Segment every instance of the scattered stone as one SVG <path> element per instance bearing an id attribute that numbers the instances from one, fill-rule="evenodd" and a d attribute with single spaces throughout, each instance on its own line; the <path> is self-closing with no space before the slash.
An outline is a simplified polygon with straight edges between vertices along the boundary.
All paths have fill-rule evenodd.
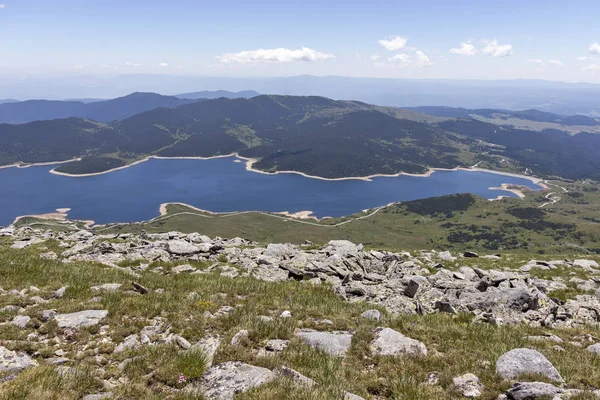
<path id="1" fill-rule="evenodd" d="M 214 355 L 218 349 L 222 340 L 221 337 L 215 336 L 209 336 L 202 339 L 197 343 L 192 346 L 193 349 L 197 349 L 201 351 L 205 355 L 207 367 L 211 366 L 213 361 Z"/>
<path id="2" fill-rule="evenodd" d="M 11 322 L 14 325 L 21 328 L 26 328 L 27 324 L 29 323 L 31 319 L 29 316 L 23 315 L 16 315 Z"/>
<path id="3" fill-rule="evenodd" d="M 203 250 L 198 246 L 183 240 L 170 240 L 167 244 L 167 249 L 169 253 L 182 256 L 187 256 L 199 253 Z"/>
<path id="4" fill-rule="evenodd" d="M 179 335 L 176 335 L 175 338 L 176 343 L 183 349 L 186 350 L 191 348 L 192 346 L 189 342 L 189 341 Z"/>
<path id="5" fill-rule="evenodd" d="M 51 260 L 56 260 L 58 257 L 56 253 L 52 251 L 48 251 L 50 252 L 41 253 L 39 258 Z"/>
<path id="6" fill-rule="evenodd" d="M 373 309 L 371 309 L 366 311 L 361 314 L 361 317 L 365 319 L 368 319 L 376 321 L 380 321 L 381 317 L 381 313 L 379 310 Z"/>
<path id="7" fill-rule="evenodd" d="M 547 335 L 535 336 L 527 336 L 528 341 L 529 340 L 536 341 L 549 341 L 557 343 L 563 343 L 563 340 L 559 337 L 555 335 L 551 334 L 545 334 Z"/>
<path id="8" fill-rule="evenodd" d="M 0 348 L 0 372 L 17 372 L 28 368 L 33 367 L 38 365 L 38 363 L 27 355 L 25 354 L 15 353 L 17 352 L 9 350 L 1 345 Z"/>
<path id="9" fill-rule="evenodd" d="M 87 395 L 82 398 L 82 400 L 101 400 L 108 399 L 113 397 L 113 394 L 110 392 L 106 392 L 102 393 L 99 393 Z"/>
<path id="10" fill-rule="evenodd" d="M 467 372 L 467 374 L 453 378 L 453 383 L 456 389 L 465 397 L 479 397 L 482 393 L 484 386 L 480 382 L 479 378 L 473 374 Z"/>
<path id="11" fill-rule="evenodd" d="M 241 330 L 235 334 L 232 338 L 231 341 L 231 345 L 237 345 L 243 340 L 247 338 L 248 338 L 249 332 L 246 330 Z"/>
<path id="12" fill-rule="evenodd" d="M 302 329 L 295 334 L 305 343 L 316 349 L 323 351 L 332 356 L 344 356 L 350 347 L 353 334 L 346 332 L 325 332 L 306 329 Z"/>
<path id="13" fill-rule="evenodd" d="M 594 344 L 587 347 L 587 350 L 590 352 L 595 353 L 600 355 L 600 343 L 596 343 L 598 344 Z"/>
<path id="14" fill-rule="evenodd" d="M 96 325 L 104 318 L 108 315 L 108 310 L 86 310 L 68 314 L 58 314 L 54 317 L 60 328 L 78 328 Z"/>
<path id="15" fill-rule="evenodd" d="M 262 322 L 267 323 L 274 321 L 273 317 L 261 315 L 256 318 Z"/>
<path id="16" fill-rule="evenodd" d="M 93 291 L 102 291 L 113 292 L 119 290 L 122 286 L 122 284 L 118 283 L 107 283 L 100 285 L 96 286 L 92 286 L 91 289 Z"/>
<path id="17" fill-rule="evenodd" d="M 52 309 L 50 310 L 43 310 L 41 314 L 41 319 L 43 322 L 47 322 L 53 320 L 58 313 L 56 310 Z"/>
<path id="18" fill-rule="evenodd" d="M 288 341 L 287 340 L 277 339 L 272 339 L 266 342 L 265 348 L 267 351 L 278 352 L 282 351 L 286 349 L 288 345 Z"/>
<path id="19" fill-rule="evenodd" d="M 478 253 L 473 252 L 469 251 L 467 251 L 463 253 L 463 257 L 468 258 L 477 258 L 479 257 Z"/>
<path id="20" fill-rule="evenodd" d="M 427 356 L 427 348 L 423 343 L 405 336 L 399 332 L 389 328 L 378 328 L 375 332 L 375 338 L 370 344 L 371 352 L 376 355 L 391 356 L 409 355 L 420 356 Z"/>
<path id="21" fill-rule="evenodd" d="M 292 318 L 292 315 L 290 311 L 286 310 L 284 311 L 280 314 L 280 318 Z"/>
<path id="22" fill-rule="evenodd" d="M 344 392 L 344 395 L 343 400 L 365 400 L 364 398 L 349 392 Z"/>
<path id="23" fill-rule="evenodd" d="M 419 290 L 420 286 L 420 284 L 416 279 L 412 279 L 410 280 L 409 280 L 406 287 L 404 291 L 404 295 L 410 298 L 414 298 Z"/>
<path id="24" fill-rule="evenodd" d="M 53 297 L 56 299 L 62 298 L 64 295 L 66 291 L 67 287 L 65 286 L 60 288 L 54 292 Z"/>
<path id="25" fill-rule="evenodd" d="M 188 272 L 193 272 L 197 269 L 188 264 L 183 264 L 185 265 L 179 265 L 172 268 L 171 271 L 172 273 L 177 274 Z"/>
<path id="26" fill-rule="evenodd" d="M 496 363 L 496 372 L 505 379 L 518 379 L 519 376 L 525 374 L 538 374 L 546 377 L 551 380 L 559 382 L 565 382 L 554 366 L 542 354 L 535 350 L 524 348 L 516 348 L 500 356 Z"/>
<path id="27" fill-rule="evenodd" d="M 520 383 L 515 383 L 507 392 L 508 399 L 515 400 L 531 400 L 547 398 L 552 398 L 557 395 L 564 393 L 566 391 L 551 384 L 540 382 L 522 382 Z"/>
<path id="28" fill-rule="evenodd" d="M 317 384 L 314 380 L 305 376 L 297 371 L 290 368 L 284 366 L 280 366 L 273 371 L 276 375 L 284 377 L 289 379 L 303 386 L 309 387 L 313 387 Z"/>
<path id="29" fill-rule="evenodd" d="M 118 353 L 123 352 L 127 350 L 134 349 L 140 346 L 140 343 L 138 334 L 134 334 L 127 336 L 124 341 L 117 346 L 113 352 Z"/>
<path id="30" fill-rule="evenodd" d="M 149 292 L 147 288 L 136 282 L 132 282 L 132 287 L 133 285 L 134 290 L 141 294 L 146 294 Z"/>
<path id="31" fill-rule="evenodd" d="M 209 368 L 202 378 L 198 386 L 192 386 L 188 385 L 189 390 L 200 389 L 208 399 L 221 400 L 229 400 L 233 399 L 235 395 L 270 382 L 276 378 L 276 374 L 265 368 L 259 367 L 237 361 L 230 361 Z"/>

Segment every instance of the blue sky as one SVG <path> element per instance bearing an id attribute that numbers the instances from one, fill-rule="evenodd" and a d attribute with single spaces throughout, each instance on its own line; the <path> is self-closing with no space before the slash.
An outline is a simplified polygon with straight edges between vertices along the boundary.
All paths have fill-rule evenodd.
<path id="1" fill-rule="evenodd" d="M 42 75 L 154 73 L 217 76 L 287 76 L 300 74 L 411 78 L 488 79 L 537 78 L 554 80 L 600 82 L 600 44 L 599 1 L 516 0 L 330 1 L 242 1 L 234 0 L 208 1 L 174 0 L 169 1 L 107 0 L 0 0 L 0 66 L 2 76 Z"/>

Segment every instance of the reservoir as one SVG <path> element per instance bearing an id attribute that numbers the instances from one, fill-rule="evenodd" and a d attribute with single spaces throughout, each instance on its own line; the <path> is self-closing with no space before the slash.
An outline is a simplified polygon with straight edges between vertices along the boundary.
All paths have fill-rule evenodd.
<path id="1" fill-rule="evenodd" d="M 205 160 L 193 159 L 150 159 L 130 167 L 98 175 L 83 177 L 63 176 L 49 173 L 55 166 L 48 165 L 23 168 L 12 167 L 0 169 L 0 226 L 9 225 L 18 216 L 53 212 L 58 208 L 71 208 L 67 216 L 71 219 L 93 220 L 98 224 L 114 222 L 139 222 L 158 216 L 160 204 L 170 202 L 186 203 L 198 208 L 215 212 L 248 211 L 288 212 L 311 211 L 318 217 L 340 217 L 391 203 L 457 193 L 472 193 L 491 200 L 499 195 L 517 197 L 511 192 L 489 189 L 505 183 L 527 186 L 533 190 L 542 189 L 529 179 L 477 171 L 437 171 L 426 177 L 403 175 L 395 177 L 376 177 L 368 181 L 357 179 L 331 181 L 311 178 L 292 173 L 265 174 L 248 171 L 243 161 L 232 156 Z"/>

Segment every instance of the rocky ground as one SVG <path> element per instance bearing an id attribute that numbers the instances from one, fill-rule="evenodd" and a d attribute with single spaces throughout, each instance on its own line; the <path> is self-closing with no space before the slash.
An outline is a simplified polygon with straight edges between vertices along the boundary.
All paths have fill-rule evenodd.
<path id="1" fill-rule="evenodd" d="M 344 240 L 332 241 L 326 246 L 273 244 L 263 247 L 243 239 L 210 238 L 196 233 L 98 235 L 86 230 L 59 232 L 10 227 L 0 230 L 0 398 L 120 398 L 226 399 L 237 398 L 446 399 L 477 397 L 493 399 L 600 398 L 600 267 L 595 259 L 538 260 L 506 255 L 454 254 L 446 251 L 394 252 L 370 250 Z"/>

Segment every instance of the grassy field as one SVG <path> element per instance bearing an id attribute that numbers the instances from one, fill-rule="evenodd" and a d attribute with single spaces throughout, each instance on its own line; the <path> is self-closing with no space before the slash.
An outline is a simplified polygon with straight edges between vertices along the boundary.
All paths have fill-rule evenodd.
<path id="1" fill-rule="evenodd" d="M 59 252 L 58 242 L 47 242 L 22 250 L 11 249 L 9 239 L 0 239 L 0 279 L 4 290 L 24 290 L 33 285 L 40 290 L 34 294 L 47 298 L 59 287 L 68 286 L 64 297 L 37 306 L 26 296 L 0 295 L 0 308 L 9 305 L 29 306 L 24 313 L 32 318 L 25 330 L 9 324 L 0 325 L 1 344 L 11 349 L 24 351 L 36 358 L 40 365 L 0 384 L 0 399 L 79 399 L 85 394 L 104 391 L 101 381 L 120 382 L 112 391 L 115 399 L 202 399 L 176 390 L 184 386 L 178 379 L 183 375 L 188 383 L 198 380 L 206 368 L 205 356 L 194 350 L 184 351 L 173 345 L 165 344 L 114 353 L 115 346 L 130 334 L 138 332 L 154 318 L 159 317 L 176 333 L 193 343 L 210 335 L 221 335 L 224 339 L 214 359 L 215 364 L 233 359 L 269 368 L 285 365 L 295 369 L 315 380 L 319 384 L 312 389 L 302 388 L 282 379 L 241 395 L 237 399 L 339 399 L 344 390 L 369 399 L 448 400 L 459 397 L 452 384 L 452 378 L 469 372 L 478 375 L 485 387 L 482 399 L 494 399 L 512 385 L 495 374 L 495 362 L 501 354 L 518 346 L 538 349 L 557 367 L 569 387 L 583 389 L 597 387 L 600 380 L 600 358 L 577 345 L 583 335 L 600 336 L 600 330 L 590 328 L 573 330 L 552 330 L 524 326 L 512 327 L 473 323 L 471 315 L 390 316 L 382 308 L 383 320 L 378 323 L 360 318 L 361 312 L 374 307 L 368 304 L 343 302 L 328 286 L 315 286 L 302 282 L 270 283 L 249 278 L 231 278 L 220 276 L 217 272 L 195 275 L 161 275 L 150 271 L 158 265 L 168 271 L 175 264 L 165 263 L 152 265 L 134 279 L 151 291 L 144 296 L 131 290 L 131 276 L 113 268 L 93 263 L 65 263 L 39 258 L 40 252 L 51 250 Z M 372 330 L 379 325 L 390 327 L 424 343 L 430 352 L 427 357 L 381 357 L 370 354 L 368 343 L 373 336 Z M 347 330 L 355 332 L 349 354 L 343 358 L 333 358 L 302 344 L 292 333 L 301 326 L 323 330 Z M 107 309 L 108 316 L 102 323 L 108 328 L 90 327 L 71 333 L 61 329 L 53 322 L 42 322 L 40 315 L 44 309 L 55 309 L 60 313 L 91 309 Z M 290 339 L 287 349 L 272 356 L 263 356 L 259 351 L 268 339 Z M 76 368 L 68 373 L 60 373 L 45 361 L 56 354 L 58 349 L 70 360 L 66 365 Z M 564 339 L 561 352 L 552 342 L 529 341 L 525 336 L 546 334 L 550 332 Z M 89 287 L 104 283 L 123 283 L 123 288 L 115 292 L 93 292 Z M 214 319 L 204 317 L 205 310 L 215 313 L 222 306 L 234 306 L 233 313 Z M 241 329 L 247 329 L 250 335 L 239 344 L 231 346 L 230 338 Z M 519 265 L 525 260 L 522 255 L 504 258 L 503 263 Z M 11 321 L 15 312 L 0 312 L 0 322 Z M 438 374 L 439 383 L 427 384 L 430 374 Z M 285 319 L 276 317 L 284 310 L 289 310 L 293 317 Z M 313 319 L 329 319 L 332 325 L 317 325 Z M 273 322 L 263 322 L 257 317 L 263 315 L 275 317 Z M 126 359 L 134 359 L 123 368 L 117 366 Z M 571 399 L 584 399 L 592 397 L 578 396 Z M 201 269 L 207 265 L 192 263 Z"/>
<path id="2" fill-rule="evenodd" d="M 200 232 L 209 236 L 234 237 L 238 236 L 262 243 L 279 242 L 302 243 L 306 240 L 319 244 L 335 239 L 346 239 L 369 247 L 389 249 L 470 249 L 486 251 L 526 252 L 530 254 L 557 253 L 563 254 L 600 253 L 600 186 L 596 183 L 583 182 L 571 183 L 550 180 L 550 191 L 527 192 L 525 199 L 507 198 L 497 201 L 491 201 L 470 195 L 454 195 L 397 204 L 346 217 L 319 221 L 290 219 L 279 215 L 261 213 L 215 214 L 205 213 L 183 205 L 168 205 L 166 215 L 145 223 L 116 225 L 96 228 L 98 232 L 138 232 L 142 230 L 153 232 L 167 231 Z M 538 207 L 551 201 L 546 197 L 561 197 L 556 203 Z"/>

